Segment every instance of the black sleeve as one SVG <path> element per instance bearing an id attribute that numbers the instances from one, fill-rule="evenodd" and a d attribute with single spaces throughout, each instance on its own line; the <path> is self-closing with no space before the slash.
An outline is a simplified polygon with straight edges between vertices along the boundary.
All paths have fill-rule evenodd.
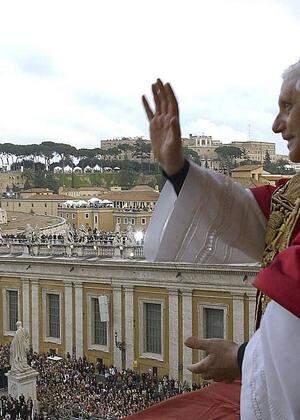
<path id="1" fill-rule="evenodd" d="M 171 182 L 177 195 L 178 196 L 189 170 L 190 165 L 188 161 L 186 159 L 183 166 L 176 174 L 169 176 L 162 170 L 163 175 Z"/>
<path id="2" fill-rule="evenodd" d="M 239 368 L 241 374 L 242 372 L 242 366 L 245 350 L 248 343 L 249 342 L 245 342 L 239 347 L 237 355 L 237 361 Z"/>

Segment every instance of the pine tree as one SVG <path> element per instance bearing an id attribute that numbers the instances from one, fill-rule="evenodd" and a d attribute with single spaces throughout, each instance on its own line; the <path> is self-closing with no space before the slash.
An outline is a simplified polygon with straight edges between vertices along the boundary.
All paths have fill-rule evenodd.
<path id="1" fill-rule="evenodd" d="M 269 172 L 272 166 L 272 164 L 269 152 L 270 151 L 266 150 L 266 154 L 265 155 L 263 164 L 264 170 Z"/>

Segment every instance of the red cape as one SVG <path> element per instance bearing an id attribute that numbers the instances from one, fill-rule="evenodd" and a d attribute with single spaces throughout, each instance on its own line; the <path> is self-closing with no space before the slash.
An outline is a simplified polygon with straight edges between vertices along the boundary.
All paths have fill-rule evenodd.
<path id="1" fill-rule="evenodd" d="M 293 232 L 291 245 L 286 249 L 277 255 L 270 265 L 266 268 L 262 269 L 254 280 L 253 285 L 290 312 L 300 318 L 300 219 Z M 263 186 L 251 190 L 259 206 L 267 219 L 269 218 L 272 194 L 276 187 L 268 186 Z M 280 186 L 288 180 L 282 180 L 277 186 Z"/>

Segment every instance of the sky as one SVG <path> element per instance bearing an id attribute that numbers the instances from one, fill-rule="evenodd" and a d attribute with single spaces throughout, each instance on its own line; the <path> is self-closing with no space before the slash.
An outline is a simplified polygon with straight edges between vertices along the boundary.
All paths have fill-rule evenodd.
<path id="1" fill-rule="evenodd" d="M 11 0 L 0 2 L 0 143 L 9 142 L 18 144 L 39 143 L 43 141 L 59 141 L 79 147 L 99 147 L 101 139 L 125 136 L 148 136 L 148 126 L 141 103 L 141 95 L 145 93 L 151 99 L 151 84 L 159 77 L 171 83 L 179 100 L 182 135 L 197 134 L 211 135 L 225 143 L 236 140 L 276 141 L 278 153 L 287 154 L 285 142 L 270 130 L 276 113 L 282 71 L 300 58 L 300 4 L 298 0 L 171 0 L 113 0 L 83 1 L 69 0 L 19 1 Z"/>

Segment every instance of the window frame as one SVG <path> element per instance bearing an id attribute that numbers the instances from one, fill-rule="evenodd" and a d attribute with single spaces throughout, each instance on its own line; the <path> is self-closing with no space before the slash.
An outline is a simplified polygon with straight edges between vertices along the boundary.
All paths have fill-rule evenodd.
<path id="1" fill-rule="evenodd" d="M 87 321 L 88 345 L 88 349 L 91 350 L 101 351 L 106 353 L 110 353 L 111 341 L 110 331 L 111 327 L 111 318 L 112 320 L 111 309 L 110 296 L 106 293 L 88 293 L 87 296 L 88 301 L 87 316 Z M 92 304 L 92 299 L 97 299 L 101 296 L 107 296 L 108 307 L 109 319 L 107 323 L 107 345 L 96 344 L 92 342 L 93 333 Z"/>
<path id="2" fill-rule="evenodd" d="M 62 330 L 64 317 L 63 316 L 63 301 L 62 299 L 63 295 L 62 291 L 54 289 L 44 289 L 42 293 L 43 305 L 43 313 L 44 341 L 47 342 L 51 343 L 60 344 L 62 343 Z M 50 294 L 55 294 L 59 296 L 59 326 L 60 336 L 59 338 L 48 335 L 49 329 L 49 321 L 48 302 L 47 295 L 49 295 Z"/>
<path id="3" fill-rule="evenodd" d="M 14 336 L 16 330 L 10 330 L 9 325 L 9 308 L 7 298 L 7 292 L 12 291 L 16 291 L 18 294 L 18 317 L 17 321 L 22 319 L 21 318 L 21 305 L 20 307 L 21 302 L 20 289 L 16 287 L 4 287 L 2 296 L 3 298 L 3 335 L 6 336 Z"/>
<path id="4" fill-rule="evenodd" d="M 164 326 L 165 316 L 165 301 L 166 300 L 162 299 L 140 298 L 138 303 L 139 311 L 139 355 L 141 358 L 152 359 L 159 361 L 164 361 L 164 353 L 165 349 L 164 336 L 165 330 Z M 161 306 L 161 353 L 153 353 L 145 351 L 144 345 L 145 339 L 145 316 L 144 305 L 145 303 L 160 304 Z"/>

